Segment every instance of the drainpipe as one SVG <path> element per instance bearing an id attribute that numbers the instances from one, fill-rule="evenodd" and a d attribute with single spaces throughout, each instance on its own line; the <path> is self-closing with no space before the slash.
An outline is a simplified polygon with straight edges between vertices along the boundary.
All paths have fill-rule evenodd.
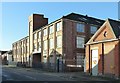
<path id="1" fill-rule="evenodd" d="M 90 45 L 88 46 L 89 48 L 89 73 L 91 76 L 91 61 L 90 58 L 91 60 L 90 53 L 91 53 L 90 50 Z"/>
<path id="2" fill-rule="evenodd" d="M 104 73 L 104 43 L 102 43 L 102 76 Z"/>
<path id="3" fill-rule="evenodd" d="M 119 64 L 118 70 L 118 74 L 119 72 L 118 77 L 120 77 L 120 51 L 118 51 L 119 53 L 118 57 L 119 55 L 118 60 L 119 58 L 118 63 L 119 61 L 118 66 Z M 120 43 L 120 39 L 118 39 L 119 43 L 119 49 L 118 50 L 120 50 Z"/>

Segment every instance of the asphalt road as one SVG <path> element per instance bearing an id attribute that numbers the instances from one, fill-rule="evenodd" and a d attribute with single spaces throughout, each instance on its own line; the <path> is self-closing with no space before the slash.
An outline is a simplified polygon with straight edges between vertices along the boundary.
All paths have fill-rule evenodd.
<path id="1" fill-rule="evenodd" d="M 32 72 L 27 70 L 23 68 L 13 68 L 3 67 L 2 72 L 2 81 L 13 81 L 11 80 L 16 81 L 66 81 L 69 79 L 63 78 L 61 77 L 60 79 L 60 77 L 48 75 L 44 73 L 39 73 L 41 72 L 37 73 L 39 72 Z"/>
<path id="2" fill-rule="evenodd" d="M 78 74 L 79 77 L 74 77 L 77 76 L 77 73 L 74 75 L 70 73 L 65 73 L 67 74 L 61 73 L 46 72 L 45 71 L 37 70 L 32 70 L 29 68 L 20 68 L 16 67 L 18 68 L 14 67 L 2 67 L 2 81 L 103 81 L 101 82 L 105 81 L 109 81 L 111 80 L 101 78 L 97 78 L 96 76 L 96 78 L 84 76 Z"/>

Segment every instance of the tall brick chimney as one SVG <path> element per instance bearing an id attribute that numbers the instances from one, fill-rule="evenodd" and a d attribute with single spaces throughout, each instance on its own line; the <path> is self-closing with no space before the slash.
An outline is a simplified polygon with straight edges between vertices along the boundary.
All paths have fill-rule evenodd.
<path id="1" fill-rule="evenodd" d="M 48 18 L 44 18 L 44 15 L 37 14 L 33 14 L 33 31 L 37 30 L 35 29 L 39 29 L 39 28 L 48 24 Z"/>

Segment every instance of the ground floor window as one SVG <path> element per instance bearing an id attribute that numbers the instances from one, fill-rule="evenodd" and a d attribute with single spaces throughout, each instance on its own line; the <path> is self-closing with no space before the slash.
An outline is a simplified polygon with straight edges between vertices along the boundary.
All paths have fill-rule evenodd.
<path id="1" fill-rule="evenodd" d="M 79 67 L 83 67 L 84 65 L 84 53 L 77 53 L 76 56 L 76 65 Z"/>

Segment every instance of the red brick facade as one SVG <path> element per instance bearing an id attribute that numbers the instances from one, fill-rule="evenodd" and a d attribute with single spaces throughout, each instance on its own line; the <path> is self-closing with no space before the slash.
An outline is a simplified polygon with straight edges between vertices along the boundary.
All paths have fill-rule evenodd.
<path id="1" fill-rule="evenodd" d="M 92 59 L 92 55 L 91 51 L 95 49 L 99 50 L 98 51 L 98 75 L 102 75 L 100 74 L 105 75 L 107 74 L 118 76 L 116 77 L 120 76 L 120 40 L 118 39 L 116 39 L 115 35 L 108 20 L 100 27 L 100 28 L 94 36 L 90 39 L 86 45 L 86 72 L 91 74 L 93 73 L 92 70 L 93 69 L 92 66 L 93 64 Z"/>

